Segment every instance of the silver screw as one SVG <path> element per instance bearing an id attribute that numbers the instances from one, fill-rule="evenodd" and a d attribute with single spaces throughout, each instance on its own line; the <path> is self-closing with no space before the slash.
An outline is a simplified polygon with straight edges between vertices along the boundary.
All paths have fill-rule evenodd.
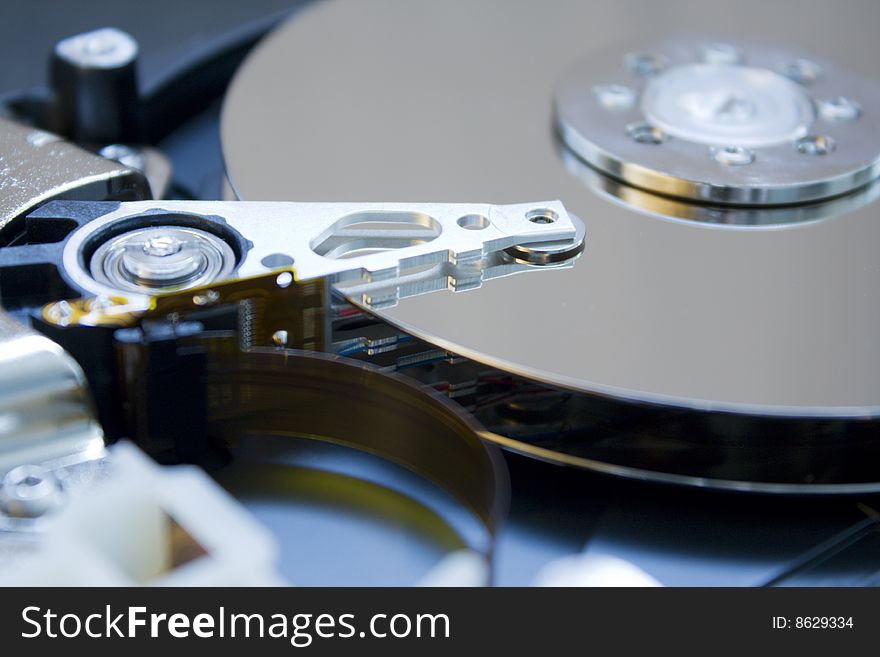
<path id="1" fill-rule="evenodd" d="M 649 77 L 657 74 L 663 70 L 666 66 L 666 61 L 664 57 L 643 53 L 629 53 L 624 58 L 624 64 L 626 68 L 632 72 L 644 77 Z"/>
<path id="2" fill-rule="evenodd" d="M 715 65 L 734 65 L 742 63 L 743 57 L 739 50 L 735 47 L 729 44 L 719 43 L 713 43 L 705 46 L 702 50 L 702 59 L 705 63 Z"/>
<path id="3" fill-rule="evenodd" d="M 276 283 L 278 287 L 283 288 L 287 288 L 292 284 L 294 279 L 293 275 L 289 272 L 281 272 L 276 278 Z"/>
<path id="4" fill-rule="evenodd" d="M 68 326 L 74 315 L 74 310 L 69 302 L 63 300 L 56 303 L 52 304 L 47 308 L 46 312 L 51 321 L 61 326 Z"/>
<path id="5" fill-rule="evenodd" d="M 822 69 L 818 64 L 806 59 L 798 59 L 791 62 L 783 64 L 779 69 L 783 75 L 796 82 L 803 85 L 808 85 L 816 81 L 822 75 Z"/>
<path id="6" fill-rule="evenodd" d="M 818 135 L 820 136 L 807 136 L 800 139 L 795 142 L 795 146 L 800 153 L 813 156 L 821 156 L 831 153 L 835 148 L 835 143 L 830 137 Z"/>
<path id="7" fill-rule="evenodd" d="M 666 140 L 666 135 L 659 129 L 649 124 L 632 124 L 626 127 L 627 135 L 634 141 L 638 143 L 649 144 L 659 144 Z"/>
<path id="8" fill-rule="evenodd" d="M 593 95 L 604 108 L 611 110 L 618 110 L 629 109 L 635 104 L 636 96 L 635 91 L 628 87 L 617 84 L 609 84 L 607 85 L 598 85 L 592 88 Z"/>
<path id="9" fill-rule="evenodd" d="M 287 330 L 278 330 L 273 333 L 272 338 L 273 343 L 277 346 L 282 347 L 287 345 L 289 337 Z"/>
<path id="10" fill-rule="evenodd" d="M 22 517 L 35 518 L 43 515 L 59 503 L 61 491 L 59 483 L 52 473 L 42 467 L 34 465 L 24 465 L 15 468 L 7 473 L 3 480 L 2 489 L 0 489 L 0 506 L 6 514 L 16 517 Z"/>
<path id="11" fill-rule="evenodd" d="M 113 308 L 118 303 L 113 298 L 106 295 L 97 295 L 88 305 L 89 311 L 95 311 L 102 312 Z"/>
<path id="12" fill-rule="evenodd" d="M 176 254 L 182 249 L 182 243 L 177 239 L 170 236 L 155 236 L 150 238 L 143 244 L 143 250 L 145 254 L 157 257 L 164 257 Z"/>
<path id="13" fill-rule="evenodd" d="M 193 300 L 194 305 L 203 307 L 215 304 L 220 298 L 220 293 L 212 289 L 213 290 L 208 290 L 203 293 L 194 295 L 192 300 Z"/>
<path id="14" fill-rule="evenodd" d="M 755 158 L 754 153 L 748 149 L 738 146 L 726 146 L 724 147 L 712 148 L 710 152 L 713 159 L 720 164 L 728 166 L 741 166 L 751 164 Z"/>
<path id="15" fill-rule="evenodd" d="M 861 109 L 857 102 L 842 96 L 832 98 L 821 100 L 817 103 L 820 116 L 825 120 L 829 122 L 842 122 L 854 120 L 861 115 Z"/>

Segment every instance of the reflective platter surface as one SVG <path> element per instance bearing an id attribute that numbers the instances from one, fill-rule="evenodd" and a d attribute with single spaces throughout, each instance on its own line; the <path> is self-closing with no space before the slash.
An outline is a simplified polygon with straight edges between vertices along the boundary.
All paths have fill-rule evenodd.
<path id="1" fill-rule="evenodd" d="M 679 408 L 791 417 L 871 417 L 880 415 L 880 224 L 876 185 L 830 201 L 768 209 L 693 205 L 626 186 L 593 171 L 559 143 L 554 130 L 554 90 L 568 67 L 587 56 L 685 31 L 710 43 L 767 43 L 800 57 L 817 57 L 876 81 L 880 76 L 880 5 L 874 2 L 819 3 L 785 2 L 701 3 L 698 12 L 691 3 L 474 2 L 330 1 L 309 6 L 259 46 L 237 74 L 224 105 L 222 137 L 227 170 L 236 194 L 244 200 L 479 201 L 506 203 L 559 199 L 586 224 L 586 251 L 571 267 L 490 280 L 477 291 L 418 295 L 377 314 L 413 334 L 474 359 L 554 385 L 611 398 L 664 404 Z"/>

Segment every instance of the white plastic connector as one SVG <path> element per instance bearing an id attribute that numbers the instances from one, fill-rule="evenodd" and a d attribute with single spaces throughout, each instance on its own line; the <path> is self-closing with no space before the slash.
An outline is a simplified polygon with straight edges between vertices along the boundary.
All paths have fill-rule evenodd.
<path id="1" fill-rule="evenodd" d="M 564 557 L 550 562 L 538 574 L 533 585 L 540 587 L 658 587 L 663 585 L 651 576 L 628 561 L 608 555 L 586 555 L 580 554 Z"/>
<path id="2" fill-rule="evenodd" d="M 245 512 L 240 505 L 201 470 L 191 466 L 159 467 L 131 444 L 121 443 L 110 449 L 110 471 L 106 478 L 70 500 L 68 505 L 57 514 L 34 550 L 20 557 L 0 575 L 0 585 L 18 586 L 260 586 L 285 584 L 276 569 L 280 551 L 272 535 Z"/>
<path id="3" fill-rule="evenodd" d="M 415 586 L 420 587 L 483 587 L 489 584 L 490 568 L 485 556 L 471 550 L 458 550 L 447 555 L 422 578 Z"/>

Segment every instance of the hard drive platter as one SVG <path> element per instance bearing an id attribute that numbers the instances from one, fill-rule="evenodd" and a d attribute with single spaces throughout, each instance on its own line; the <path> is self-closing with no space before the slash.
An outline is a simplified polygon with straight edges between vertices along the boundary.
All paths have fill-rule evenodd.
<path id="1" fill-rule="evenodd" d="M 499 279 L 472 292 L 415 295 L 375 314 L 432 345 L 517 377 L 528 388 L 530 420 L 496 418 L 497 409 L 477 414 L 503 443 L 544 458 L 642 477 L 748 489 L 815 491 L 874 489 L 876 477 L 865 465 L 875 452 L 874 423 L 880 407 L 879 352 L 872 347 L 880 319 L 876 239 L 877 114 L 876 43 L 863 32 L 877 17 L 873 4 L 856 5 L 850 13 L 811 7 L 811 16 L 783 45 L 778 35 L 803 8 L 795 3 L 739 7 L 711 3 L 696 16 L 686 3 L 658 6 L 627 2 L 600 8 L 585 3 L 380 3 L 332 2 L 309 8 L 258 46 L 234 78 L 223 109 L 223 148 L 231 185 L 240 199 L 460 199 L 489 197 L 511 202 L 532 198 L 560 198 L 586 225 L 585 252 L 569 267 Z M 663 143 L 645 143 L 630 133 L 650 112 L 667 111 L 682 118 Z M 611 85 L 635 96 L 624 110 L 604 107 L 597 93 Z M 705 72 L 695 88 L 681 88 L 674 75 L 690 66 Z M 835 150 L 825 155 L 805 154 L 804 138 L 825 137 Z M 855 120 L 838 120 L 828 114 L 845 101 L 858 108 Z M 822 38 L 831 25 L 850 36 L 845 45 Z M 633 69 L 633 57 L 657 64 L 660 71 Z M 754 161 L 729 165 L 718 159 L 745 153 Z M 816 80 L 797 81 L 806 66 L 816 66 Z M 645 109 L 646 88 L 661 99 Z M 684 16 L 691 34 L 678 35 Z"/>

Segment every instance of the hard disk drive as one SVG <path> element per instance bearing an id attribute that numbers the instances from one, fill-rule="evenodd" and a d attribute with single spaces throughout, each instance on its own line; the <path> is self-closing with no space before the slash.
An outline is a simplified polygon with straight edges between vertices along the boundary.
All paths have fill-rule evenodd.
<path id="1" fill-rule="evenodd" d="M 0 473 L 5 475 L 0 530 L 10 563 L 39 573 L 58 541 L 70 541 L 99 562 L 106 529 L 84 529 L 111 496 L 154 500 L 148 516 L 176 540 L 127 572 L 125 581 L 171 583 L 560 583 L 580 581 L 576 566 L 550 567 L 567 554 L 625 559 L 638 583 L 752 585 L 878 582 L 876 493 L 880 492 L 880 262 L 877 257 L 880 162 L 880 8 L 869 2 L 617 3 L 322 0 L 291 5 L 264 1 L 209 18 L 192 11 L 192 45 L 143 19 L 142 11 L 97 3 L 70 25 L 61 13 L 46 30 L 52 46 L 31 45 L 34 73 L 3 90 L 0 124 Z M 209 508 L 257 516 L 249 549 L 214 531 L 218 523 L 162 492 L 177 486 L 174 464 L 196 464 L 211 474 L 191 490 Z M 211 557 L 214 575 L 188 580 L 187 562 Z M 264 555 L 226 580 L 246 552 Z M 148 463 L 126 440 L 168 467 Z M 119 574 L 98 564 L 108 583 Z"/>

